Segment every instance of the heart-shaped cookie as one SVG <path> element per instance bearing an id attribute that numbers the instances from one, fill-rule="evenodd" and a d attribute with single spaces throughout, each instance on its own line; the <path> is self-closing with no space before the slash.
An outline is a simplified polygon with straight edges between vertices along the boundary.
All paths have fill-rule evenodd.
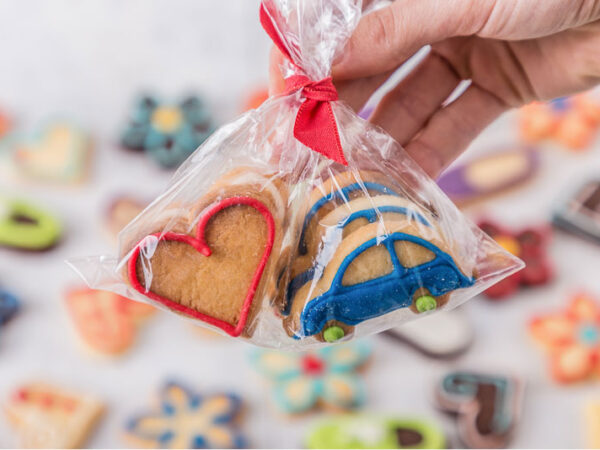
<path id="1" fill-rule="evenodd" d="M 226 198 L 208 207 L 201 216 L 194 235 L 171 232 L 151 234 L 140 241 L 134 249 L 128 263 L 128 275 L 131 285 L 140 293 L 172 310 L 215 326 L 236 338 L 242 333 L 258 309 L 254 299 L 273 248 L 275 237 L 275 222 L 272 214 L 265 204 L 253 197 L 238 196 Z"/>

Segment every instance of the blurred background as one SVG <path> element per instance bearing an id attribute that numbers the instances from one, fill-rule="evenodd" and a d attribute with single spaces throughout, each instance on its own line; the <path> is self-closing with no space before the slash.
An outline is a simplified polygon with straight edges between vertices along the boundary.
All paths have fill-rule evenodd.
<path id="1" fill-rule="evenodd" d="M 67 291 L 83 284 L 64 262 L 68 258 L 115 252 L 115 239 L 107 222 L 111 204 L 122 195 L 148 203 L 164 189 L 173 173 L 143 152 L 123 149 L 123 136 L 137 110 L 136 101 L 142 92 L 174 102 L 188 95 L 198 95 L 214 126 L 226 124 L 244 111 L 247 98 L 266 85 L 269 41 L 258 22 L 258 0 L 85 0 L 31 0 L 27 2 L 0 0 L 0 110 L 11 121 L 1 152 L 0 193 L 8 198 L 20 198 L 43 209 L 59 220 L 63 228 L 61 240 L 46 251 L 22 251 L 9 243 L 0 248 L 0 287 L 14 294 L 22 302 L 20 311 L 11 322 L 0 326 L 0 400 L 4 401 L 24 381 L 44 381 L 99 397 L 106 404 L 107 412 L 85 444 L 90 447 L 123 447 L 122 428 L 130 414 L 148 409 L 160 384 L 170 378 L 180 379 L 201 392 L 224 390 L 239 393 L 248 406 L 241 426 L 252 447 L 302 447 L 314 420 L 324 417 L 322 412 L 290 419 L 279 414 L 270 402 L 271 388 L 249 363 L 250 345 L 204 334 L 173 316 L 160 311 L 140 329 L 137 342 L 121 357 L 98 356 L 82 348 L 65 300 Z M 431 420 L 442 428 L 450 444 L 458 445 L 455 420 L 436 409 L 433 393 L 438 379 L 454 368 L 514 375 L 526 383 L 523 407 L 510 447 L 577 447 L 586 446 L 586 405 L 591 401 L 600 402 L 599 376 L 568 384 L 556 382 L 549 370 L 547 354 L 532 340 L 529 330 L 531 318 L 564 310 L 573 295 L 584 290 L 600 300 L 600 246 L 571 233 L 555 230 L 545 250 L 556 275 L 546 284 L 516 290 L 499 301 L 480 296 L 461 307 L 459 312 L 474 336 L 469 348 L 453 359 L 430 358 L 407 345 L 384 336 L 371 336 L 372 359 L 363 374 L 367 395 L 362 411 Z M 597 135 L 576 152 L 552 138 L 536 142 L 538 164 L 525 181 L 504 193 L 464 206 L 465 213 L 475 221 L 485 218 L 516 234 L 529 227 L 549 227 L 553 213 L 585 180 L 600 179 L 600 139 Z M 15 171 L 9 160 L 15 140 L 37 139 L 33 147 L 45 139 L 35 134 L 47 123 L 68 124 L 89 135 L 94 147 L 81 182 L 47 182 Z M 486 155 L 525 147 L 522 129 L 527 117 L 513 111 L 494 123 L 456 164 L 460 165 Z M 0 447 L 20 445 L 14 428 L 0 416 Z M 498 171 L 508 167 L 499 161 Z"/>

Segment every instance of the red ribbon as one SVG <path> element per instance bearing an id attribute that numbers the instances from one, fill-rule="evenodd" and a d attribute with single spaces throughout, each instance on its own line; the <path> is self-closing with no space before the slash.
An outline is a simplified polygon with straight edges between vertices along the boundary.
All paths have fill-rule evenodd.
<path id="1" fill-rule="evenodd" d="M 338 94 L 330 76 L 318 82 L 310 80 L 306 75 L 294 75 L 286 79 L 286 94 L 290 94 L 301 89 L 305 99 L 299 108 L 294 126 L 294 137 L 300 142 L 315 151 L 343 165 L 348 165 L 344 155 L 332 106 L 330 102 L 338 100 Z M 282 53 L 294 64 L 289 51 L 282 40 L 280 34 L 275 27 L 274 21 L 263 3 L 261 3 L 260 14 L 260 22 L 267 33 Z"/>

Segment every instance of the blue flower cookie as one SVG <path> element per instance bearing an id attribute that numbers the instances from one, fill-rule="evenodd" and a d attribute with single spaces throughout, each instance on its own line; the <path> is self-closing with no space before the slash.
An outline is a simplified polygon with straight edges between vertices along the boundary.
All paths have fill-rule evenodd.
<path id="1" fill-rule="evenodd" d="M 129 122 L 121 136 L 121 143 L 125 148 L 145 152 L 162 167 L 169 168 L 177 167 L 203 143 L 215 129 L 208 110 L 199 97 L 191 96 L 176 104 L 166 103 L 153 96 L 145 95 L 138 100 L 132 110 Z"/>
<path id="2" fill-rule="evenodd" d="M 126 425 L 125 432 L 126 438 L 133 443 L 141 447 L 160 448 L 242 448 L 246 447 L 246 441 L 236 426 L 236 421 L 239 417 L 242 405 L 241 399 L 233 394 L 225 394 L 199 395 L 183 385 L 176 382 L 172 381 L 166 383 L 160 391 L 158 407 L 154 410 L 131 418 Z"/>
<path id="3" fill-rule="evenodd" d="M 278 409 L 287 414 L 299 414 L 321 407 L 337 410 L 349 410 L 361 406 L 365 400 L 365 388 L 362 380 L 357 372 L 370 358 L 372 348 L 364 342 L 358 341 L 347 344 L 328 347 L 315 351 L 300 353 L 292 353 L 269 350 L 258 350 L 252 354 L 251 361 L 256 370 L 272 383 L 273 399 Z"/>

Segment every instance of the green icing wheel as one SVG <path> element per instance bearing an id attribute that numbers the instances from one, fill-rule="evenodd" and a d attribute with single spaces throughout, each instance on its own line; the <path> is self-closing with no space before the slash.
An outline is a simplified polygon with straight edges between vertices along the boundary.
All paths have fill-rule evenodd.
<path id="1" fill-rule="evenodd" d="M 419 449 L 439 449 L 446 448 L 446 441 L 443 433 L 438 426 L 425 420 L 397 418 L 392 417 L 357 414 L 353 415 L 333 417 L 317 424 L 309 433 L 306 443 L 308 449 L 335 449 L 339 448 L 356 449 L 400 449 L 404 448 Z"/>
<path id="2" fill-rule="evenodd" d="M 61 227 L 59 223 L 53 216 L 38 208 L 30 204 L 20 200 L 13 200 L 0 196 L 0 246 L 6 246 L 26 250 L 44 250 L 55 244 L 58 240 L 61 234 Z"/>

